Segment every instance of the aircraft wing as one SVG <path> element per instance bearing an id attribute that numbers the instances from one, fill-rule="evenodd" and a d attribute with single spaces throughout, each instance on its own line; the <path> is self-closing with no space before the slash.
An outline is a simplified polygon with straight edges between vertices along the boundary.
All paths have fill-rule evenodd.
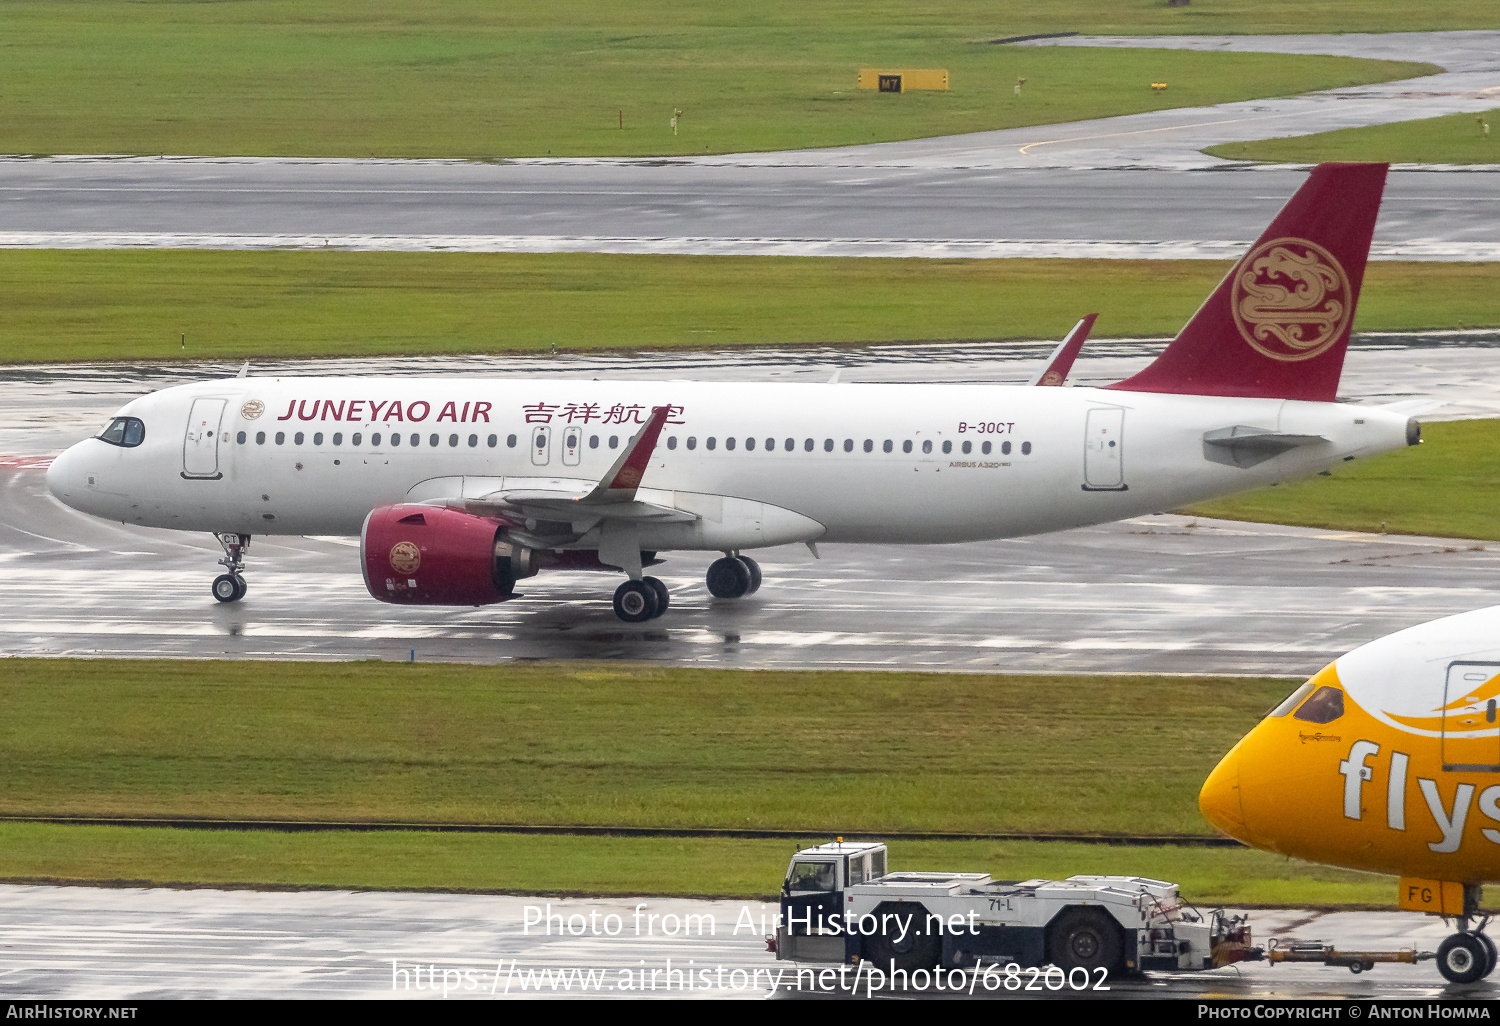
<path id="1" fill-rule="evenodd" d="M 1088 337 L 1098 314 L 1092 313 L 1080 320 L 1055 349 L 1042 367 L 1026 384 L 1033 386 L 1062 386 L 1082 346 Z"/>
<path id="2" fill-rule="evenodd" d="M 642 430 L 630 440 L 614 463 L 598 481 L 559 478 L 505 479 L 500 488 L 475 494 L 461 484 L 457 486 L 460 496 L 435 495 L 426 502 L 459 507 L 472 514 L 494 516 L 507 522 L 517 537 L 539 545 L 553 545 L 577 538 L 605 521 L 687 522 L 700 519 L 699 514 L 670 505 L 638 498 L 637 493 L 670 410 L 667 406 L 655 407 Z"/>

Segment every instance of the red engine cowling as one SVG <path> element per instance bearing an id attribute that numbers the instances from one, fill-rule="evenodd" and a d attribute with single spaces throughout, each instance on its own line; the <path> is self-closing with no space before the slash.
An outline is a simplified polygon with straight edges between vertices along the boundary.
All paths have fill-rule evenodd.
<path id="1" fill-rule="evenodd" d="M 373 598 L 400 604 L 481 605 L 512 599 L 515 582 L 536 573 L 536 552 L 507 540 L 500 520 L 437 506 L 399 504 L 375 509 L 366 519 L 361 536 L 362 567 L 366 586 Z"/>

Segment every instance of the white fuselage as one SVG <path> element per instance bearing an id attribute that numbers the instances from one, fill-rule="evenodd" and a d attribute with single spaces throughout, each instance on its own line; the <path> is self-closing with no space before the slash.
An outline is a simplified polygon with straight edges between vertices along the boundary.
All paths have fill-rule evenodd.
<path id="1" fill-rule="evenodd" d="M 1110 521 L 1315 473 L 1345 459 L 1397 448 L 1407 441 L 1406 417 L 1358 405 L 1064 388 L 929 384 L 774 384 L 454 378 L 247 378 L 178 386 L 140 398 L 119 411 L 145 423 L 143 442 L 130 449 L 92 438 L 69 448 L 49 471 L 49 488 L 68 505 L 103 518 L 153 527 L 248 534 L 358 534 L 368 512 L 388 503 L 465 497 L 562 481 L 597 482 L 656 405 L 674 407 L 641 483 L 640 498 L 713 516 L 718 496 L 740 510 L 766 508 L 765 525 L 703 535 L 701 547 L 680 531 L 655 539 L 646 526 L 639 541 L 646 548 L 743 548 L 794 541 L 940 543 L 1023 535 Z M 1212 457 L 1204 434 L 1238 427 L 1320 438 L 1245 467 Z"/>

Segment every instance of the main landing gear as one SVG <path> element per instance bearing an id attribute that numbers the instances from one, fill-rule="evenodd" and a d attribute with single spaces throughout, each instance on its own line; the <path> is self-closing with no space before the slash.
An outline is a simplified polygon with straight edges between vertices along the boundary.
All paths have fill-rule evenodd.
<path id="1" fill-rule="evenodd" d="M 667 609 L 671 600 L 666 586 L 657 578 L 647 576 L 637 580 L 627 580 L 618 587 L 613 598 L 614 611 L 621 620 L 628 623 L 642 623 L 661 616 Z M 762 584 L 762 573 L 757 561 L 742 555 L 727 555 L 711 563 L 708 569 L 706 579 L 708 589 L 715 598 L 739 598 L 755 592 Z"/>
<path id="2" fill-rule="evenodd" d="M 670 600 L 669 593 L 664 583 L 656 578 L 647 576 L 638 580 L 628 580 L 619 586 L 614 596 L 613 604 L 617 617 L 628 623 L 641 623 L 658 617 L 667 610 Z"/>
<path id="3" fill-rule="evenodd" d="M 735 554 L 714 561 L 707 570 L 706 581 L 709 592 L 716 598 L 739 598 L 757 591 L 762 583 L 762 574 L 758 563 L 749 557 Z"/>
<path id="4" fill-rule="evenodd" d="M 242 599 L 247 591 L 247 585 L 241 573 L 244 568 L 244 554 L 251 540 L 250 536 L 232 533 L 216 533 L 215 536 L 225 551 L 225 557 L 217 562 L 229 571 L 215 578 L 212 585 L 212 593 L 215 599 L 222 603 L 230 603 Z"/>
<path id="5" fill-rule="evenodd" d="M 1478 909 L 1480 890 L 1479 885 L 1464 885 L 1464 914 L 1457 918 L 1458 932 L 1446 938 L 1438 948 L 1436 959 L 1440 973 L 1449 983 L 1464 984 L 1476 982 L 1490 975 L 1497 966 L 1497 945 L 1484 931 L 1490 919 L 1489 915 L 1480 913 Z M 1478 925 L 1471 930 L 1469 926 L 1470 918 L 1480 916 Z"/>

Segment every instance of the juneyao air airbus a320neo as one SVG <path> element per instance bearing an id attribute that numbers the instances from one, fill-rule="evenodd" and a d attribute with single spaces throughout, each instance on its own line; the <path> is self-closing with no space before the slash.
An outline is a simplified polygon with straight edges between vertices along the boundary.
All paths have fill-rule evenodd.
<path id="1" fill-rule="evenodd" d="M 1294 857 L 1350 868 L 1399 875 L 1399 907 L 1455 919 L 1459 929 L 1437 949 L 1438 968 L 1450 982 L 1473 982 L 1496 967 L 1496 945 L 1484 931 L 1489 916 L 1479 910 L 1482 884 L 1500 881 L 1500 607 L 1491 607 L 1415 626 L 1353 650 L 1311 678 L 1238 743 L 1211 774 L 1200 793 L 1200 809 L 1220 830 L 1250 845 Z"/>
<path id="2" fill-rule="evenodd" d="M 546 567 L 615 569 L 628 577 L 615 593 L 615 610 L 626 622 L 646 621 L 667 609 L 666 587 L 643 572 L 665 549 L 723 551 L 706 575 L 714 596 L 736 598 L 759 587 L 759 568 L 741 551 L 792 542 L 941 543 L 1024 535 L 1116 520 L 1316 473 L 1334 464 L 1418 442 L 1419 426 L 1397 408 L 1339 404 L 1336 392 L 1385 177 L 1386 165 L 1320 165 L 1157 360 L 1129 379 L 1104 388 L 923 384 L 616 382 L 537 378 L 235 378 L 174 387 L 132 401 L 95 437 L 76 443 L 52 463 L 46 480 L 55 497 L 78 510 L 123 523 L 215 533 L 227 551 L 213 595 L 230 602 L 244 595 L 243 554 L 252 534 L 359 534 L 365 583 L 374 598 L 395 603 L 476 605 L 516 598 L 516 583 Z"/>

